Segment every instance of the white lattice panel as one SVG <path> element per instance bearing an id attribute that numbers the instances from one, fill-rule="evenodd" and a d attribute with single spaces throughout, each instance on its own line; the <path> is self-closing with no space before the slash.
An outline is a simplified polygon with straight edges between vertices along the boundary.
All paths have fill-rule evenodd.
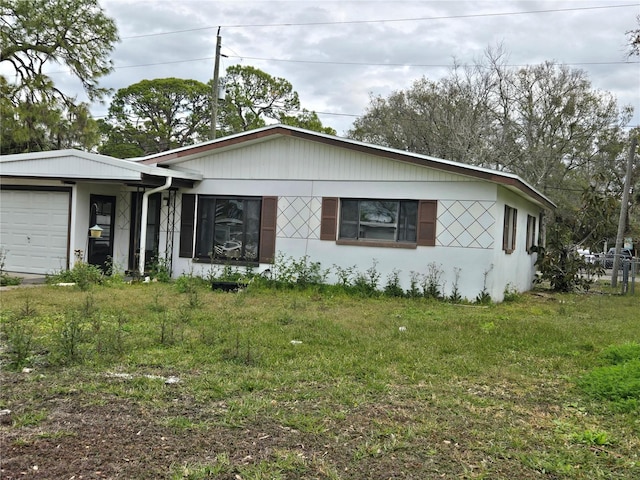
<path id="1" fill-rule="evenodd" d="M 459 201 L 438 201 L 437 244 L 441 246 L 490 249 L 494 244 L 493 227 L 496 221 L 491 211 L 496 202 L 482 201 Z"/>

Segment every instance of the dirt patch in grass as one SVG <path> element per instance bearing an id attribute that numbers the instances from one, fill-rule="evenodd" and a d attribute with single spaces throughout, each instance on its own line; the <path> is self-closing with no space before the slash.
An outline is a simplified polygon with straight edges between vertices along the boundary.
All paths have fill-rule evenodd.
<path id="1" fill-rule="evenodd" d="M 29 399 L 0 426 L 0 436 L 3 450 L 0 475 L 3 480 L 23 478 L 120 478 L 127 479 L 160 478 L 213 478 L 237 480 L 243 478 L 387 479 L 460 478 L 539 478 L 541 471 L 527 467 L 510 455 L 510 446 L 489 435 L 498 423 L 512 423 L 522 430 L 529 409 L 524 404 L 510 412 L 493 412 L 491 408 L 471 407 L 462 399 L 457 403 L 443 405 L 436 399 L 405 398 L 398 392 L 372 396 L 372 402 L 348 407 L 334 405 L 336 412 L 322 416 L 332 405 L 319 406 L 317 401 L 270 401 L 271 408 L 267 414 L 246 417 L 238 426 L 225 426 L 222 414 L 231 407 L 224 401 L 199 402 L 193 397 L 167 388 L 163 399 L 140 401 L 97 392 L 67 390 L 63 384 L 56 393 L 46 388 L 34 395 L 34 382 L 25 382 L 20 374 L 2 374 L 8 397 Z M 282 419 L 311 418 L 318 421 L 296 427 L 282 423 Z M 532 444 L 518 447 L 520 451 L 545 447 Z M 28 412 L 41 412 L 38 416 L 30 417 Z M 549 412 L 538 412 L 538 416 L 548 416 Z"/>

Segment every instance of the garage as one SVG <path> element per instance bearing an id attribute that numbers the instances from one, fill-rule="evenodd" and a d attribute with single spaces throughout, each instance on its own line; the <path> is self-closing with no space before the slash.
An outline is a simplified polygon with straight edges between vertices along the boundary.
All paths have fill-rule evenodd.
<path id="1" fill-rule="evenodd" d="M 45 274 L 59 271 L 68 267 L 70 193 L 70 189 L 37 189 L 3 188 L 0 192 L 0 242 L 5 258 L 4 270 L 11 272 Z"/>

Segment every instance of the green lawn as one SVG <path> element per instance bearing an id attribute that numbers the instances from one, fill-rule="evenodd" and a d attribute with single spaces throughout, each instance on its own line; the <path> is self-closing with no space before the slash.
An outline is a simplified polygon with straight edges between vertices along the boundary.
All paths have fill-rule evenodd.
<path id="1" fill-rule="evenodd" d="M 345 295 L 336 289 L 279 290 L 254 287 L 240 293 L 214 292 L 200 285 L 181 293 L 175 285 L 157 283 L 95 287 L 88 292 L 62 287 L 22 288 L 1 292 L 3 333 L 0 408 L 12 411 L 0 418 L 2 479 L 37 474 L 41 478 L 165 478 L 277 479 L 454 478 L 523 479 L 533 478 L 628 479 L 640 477 L 640 297 L 606 294 L 558 295 L 538 290 L 504 304 L 483 306 L 401 298 L 363 298 Z"/>

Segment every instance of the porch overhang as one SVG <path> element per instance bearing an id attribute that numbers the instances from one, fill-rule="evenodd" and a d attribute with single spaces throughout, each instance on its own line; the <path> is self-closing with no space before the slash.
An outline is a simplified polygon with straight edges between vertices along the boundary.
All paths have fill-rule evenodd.
<path id="1" fill-rule="evenodd" d="M 201 175 L 197 173 L 146 165 L 105 156 L 74 150 L 63 150 L 48 152 L 37 152 L 13 155 L 0 156 L 0 176 L 4 178 L 34 180 L 59 181 L 63 184 L 68 185 L 76 183 L 99 183 L 122 184 L 139 187 L 152 188 L 163 185 L 168 177 L 173 178 L 173 188 L 192 188 L 197 181 L 202 179 Z"/>

